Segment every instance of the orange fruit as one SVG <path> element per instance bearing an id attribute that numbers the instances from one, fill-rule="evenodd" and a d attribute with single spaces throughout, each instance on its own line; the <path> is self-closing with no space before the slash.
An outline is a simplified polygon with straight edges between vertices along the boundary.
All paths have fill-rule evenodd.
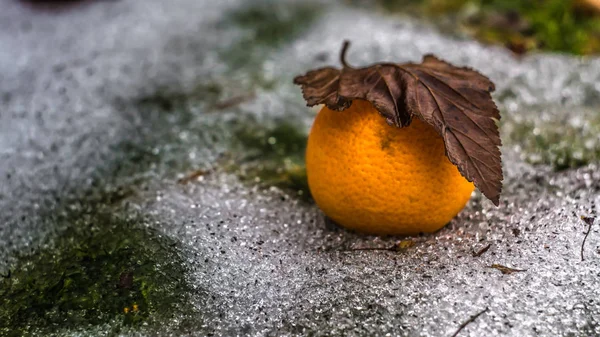
<path id="1" fill-rule="evenodd" d="M 369 102 L 355 99 L 350 108 L 343 111 L 334 111 L 325 107 L 318 113 L 310 131 L 306 153 L 306 166 L 309 188 L 316 203 L 327 216 L 344 227 L 365 233 L 406 235 L 436 231 L 445 225 L 462 210 L 470 198 L 475 186 L 463 177 L 446 156 L 443 139 L 432 127 L 415 117 L 410 126 L 402 128 L 388 125 L 385 120 Z"/>

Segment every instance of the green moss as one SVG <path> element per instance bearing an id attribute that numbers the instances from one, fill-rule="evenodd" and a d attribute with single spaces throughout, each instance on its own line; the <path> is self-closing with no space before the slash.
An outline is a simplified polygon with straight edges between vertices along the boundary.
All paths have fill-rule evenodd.
<path id="1" fill-rule="evenodd" d="M 512 1 L 480 1 L 481 9 L 479 15 L 481 19 L 476 27 L 479 31 L 476 35 L 485 41 L 494 42 L 504 42 L 510 44 L 525 44 L 524 48 L 535 49 L 540 49 L 578 54 L 590 54 L 600 52 L 600 18 L 579 13 L 575 8 L 572 1 L 559 0 L 531 1 L 516 2 Z M 519 24 L 489 25 L 490 19 L 495 15 L 511 16 L 521 21 Z"/>
<path id="2" fill-rule="evenodd" d="M 116 102 L 116 109 L 129 112 L 123 116 L 132 120 L 123 122 L 120 139 L 110 145 L 111 153 L 109 164 L 98 173 L 98 183 L 106 184 L 107 177 L 118 177 L 118 180 L 126 180 L 127 185 L 138 184 L 146 180 L 149 171 L 162 178 L 173 178 L 178 174 L 196 168 L 196 161 L 189 156 L 190 152 L 198 147 L 207 146 L 209 139 L 203 136 L 211 131 L 210 125 L 196 122 L 203 115 L 191 107 L 199 107 L 205 112 L 210 112 L 226 90 L 220 82 L 208 81 L 199 84 L 191 90 L 187 91 L 160 88 L 154 93 L 128 101 Z M 182 137 L 182 133 L 186 133 L 186 137 Z"/>
<path id="3" fill-rule="evenodd" d="M 384 10 L 392 12 L 407 12 L 418 15 L 421 14 L 429 14 L 429 15 L 453 13 L 460 10 L 468 0 L 424 0 L 426 1 L 418 0 L 378 0 L 377 2 Z"/>
<path id="4" fill-rule="evenodd" d="M 246 122 L 241 128 L 235 132 L 237 138 L 245 147 L 245 155 L 246 159 L 254 159 L 258 158 L 267 159 L 275 159 L 286 158 L 290 156 L 303 155 L 305 148 L 307 136 L 299 131 L 299 127 L 292 122 L 278 120 L 274 120 L 271 125 L 262 126 L 257 122 Z"/>
<path id="5" fill-rule="evenodd" d="M 307 2 L 285 3 L 274 1 L 242 8 L 230 12 L 226 21 L 251 31 L 251 35 L 247 39 L 257 45 L 266 46 L 276 46 L 289 41 L 305 30 L 318 16 L 320 9 L 318 4 Z"/>
<path id="6" fill-rule="evenodd" d="M 152 94 L 138 98 L 132 103 L 136 106 L 145 110 L 158 110 L 164 113 L 185 112 L 178 114 L 185 119 L 179 123 L 187 123 L 194 115 L 186 108 L 189 103 L 204 104 L 209 105 L 213 104 L 218 100 L 225 90 L 222 84 L 214 81 L 201 82 L 189 91 L 174 90 L 167 88 L 159 88 Z M 158 123 L 164 123 L 165 121 L 159 120 Z"/>
<path id="7" fill-rule="evenodd" d="M 518 146 L 525 159 L 532 164 L 549 164 L 556 170 L 580 167 L 590 163 L 600 161 L 600 117 L 595 114 L 582 123 L 576 124 L 569 120 L 569 115 L 562 118 L 556 118 L 544 121 L 540 120 L 532 121 L 527 120 L 518 122 L 505 120 L 503 127 L 507 142 Z"/>
<path id="8" fill-rule="evenodd" d="M 83 329 L 111 322 L 116 332 L 124 326 L 163 321 L 189 308 L 187 296 L 190 289 L 185 280 L 185 263 L 178 254 L 175 242 L 143 226 L 143 219 L 127 219 L 106 214 L 82 215 L 75 218 L 66 218 L 58 221 L 68 221 L 68 229 L 53 241 L 51 245 L 40 248 L 32 253 L 19 255 L 16 262 L 10 269 L 10 276 L 0 280 L 0 331 L 3 335 L 18 336 L 35 333 L 45 335 L 55 332 L 58 328 Z"/>
<path id="9" fill-rule="evenodd" d="M 238 154 L 235 163 L 231 168 L 245 180 L 251 182 L 257 182 L 265 186 L 276 186 L 293 191 L 305 200 L 310 200 L 310 194 L 307 181 L 304 157 L 307 140 L 307 134 L 301 131 L 299 124 L 292 121 L 275 120 L 266 125 L 253 121 L 246 122 L 237 126 L 235 133 L 236 141 L 234 145 Z"/>
<path id="10" fill-rule="evenodd" d="M 216 163 L 250 183 L 257 183 L 265 187 L 276 186 L 292 191 L 305 200 L 311 200 L 307 184 L 304 160 L 307 137 L 298 120 L 270 119 L 259 122 L 254 118 L 239 114 L 234 120 L 218 118 L 224 114 L 214 114 L 214 121 L 199 124 L 193 122 L 194 115 L 188 104 L 204 104 L 204 101 L 195 102 L 192 94 L 173 93 L 167 94 L 162 91 L 156 94 L 139 99 L 134 104 L 145 112 L 145 122 L 149 127 L 148 132 L 143 132 L 142 142 L 120 142 L 115 152 L 123 152 L 127 158 L 119 160 L 115 171 L 117 176 L 133 176 L 136 170 L 144 171 L 152 167 L 156 171 L 166 171 L 184 173 L 194 168 L 188 161 L 187 153 L 191 147 L 199 146 L 207 138 L 224 146 L 230 156 L 231 162 L 224 164 Z M 117 201 L 132 193 L 127 187 L 118 187 L 112 197 Z M 188 140 L 182 141 L 177 133 L 184 130 L 190 135 Z M 153 149 L 168 145 L 169 151 L 153 151 Z M 174 117 L 179 120 L 173 124 Z"/>
<path id="11" fill-rule="evenodd" d="M 244 114 L 237 114 L 235 119 L 227 118 L 227 111 L 211 114 L 198 114 L 190 107 L 199 106 L 206 112 L 210 111 L 211 106 L 226 89 L 222 86 L 199 85 L 197 90 L 185 93 L 161 90 L 154 94 L 134 100 L 133 104 L 143 115 L 143 122 L 146 128 L 139 128 L 134 132 L 140 134 L 139 140 L 119 142 L 115 147 L 115 153 L 123 153 L 124 158 L 117 160 L 112 175 L 133 177 L 137 173 L 151 170 L 162 176 L 175 172 L 180 174 L 201 168 L 190 162 L 188 154 L 191 148 L 205 146 L 207 139 L 216 144 L 228 153 L 231 161 L 227 163 L 213 163 L 251 183 L 258 183 L 263 187 L 276 186 L 295 192 L 305 200 L 310 200 L 306 178 L 304 159 L 307 135 L 302 129 L 300 122 L 294 119 L 268 119 L 261 122 Z M 116 188 L 108 203 L 116 202 L 135 192 L 126 186 Z M 181 132 L 186 134 L 186 140 L 180 137 Z"/>
<path id="12" fill-rule="evenodd" d="M 143 106 L 156 106 L 168 111 L 168 110 L 172 110 L 180 103 L 191 100 L 204 101 L 208 100 L 212 101 L 223 92 L 223 88 L 219 83 L 213 82 L 199 83 L 194 89 L 189 92 L 173 91 L 166 88 L 157 89 L 156 93 L 138 99 L 136 103 Z"/>
<path id="13" fill-rule="evenodd" d="M 150 220 L 140 216 L 121 216 L 132 212 L 120 208 L 151 177 L 165 178 L 183 172 L 194 164 L 188 155 L 191 147 L 204 145 L 201 130 L 196 133 L 191 125 L 197 115 L 187 107 L 187 103 L 201 104 L 214 99 L 220 92 L 220 87 L 209 84 L 187 93 L 161 91 L 133 102 L 117 102 L 120 111 L 128 111 L 124 118 L 133 117 L 141 122 L 123 121 L 118 139 L 110 147 L 109 156 L 90 173 L 90 184 L 69 186 L 62 194 L 59 209 L 45 210 L 47 226 L 61 232 L 51 236 L 51 242 L 12 257 L 9 277 L 0 278 L 0 335 L 15 336 L 64 334 L 68 330 L 87 332 L 96 329 L 112 333 L 129 329 L 134 330 L 160 328 L 176 315 L 180 324 L 197 325 L 180 319 L 194 314 L 189 304 L 189 294 L 199 295 L 198 289 L 192 290 L 186 282 L 186 264 L 179 253 L 178 243 L 144 225 Z M 191 133 L 190 139 L 184 140 L 179 136 L 183 129 Z"/>
<path id="14" fill-rule="evenodd" d="M 378 0 L 379 5 L 387 11 L 401 12 L 435 18 L 434 22 L 442 25 L 444 29 L 448 28 L 453 29 L 460 27 L 462 31 L 485 42 L 502 44 L 519 53 L 537 49 L 571 53 L 581 55 L 592 54 L 600 52 L 600 18 L 585 12 L 575 6 L 573 1 L 563 0 L 540 0 L 526 1 L 504 0 L 426 0 L 422 1 L 408 0 Z M 449 20 L 440 19 L 445 17 Z"/>
<path id="15" fill-rule="evenodd" d="M 279 47 L 291 41 L 309 28 L 318 17 L 322 10 L 322 5 L 310 2 L 302 2 L 286 3 L 275 1 L 269 1 L 258 5 L 254 4 L 231 11 L 221 23 L 222 27 L 236 26 L 244 29 L 248 33 L 229 47 L 222 51 L 221 58 L 227 62 L 234 72 L 242 68 L 248 69 L 252 81 L 263 87 L 273 87 L 274 83 L 270 80 L 265 78 L 263 74 L 257 71 L 273 48 Z"/>

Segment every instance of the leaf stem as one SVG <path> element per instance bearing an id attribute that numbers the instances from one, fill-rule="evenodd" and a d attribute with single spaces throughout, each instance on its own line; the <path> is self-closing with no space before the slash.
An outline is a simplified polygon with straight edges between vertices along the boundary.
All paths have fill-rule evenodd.
<path id="1" fill-rule="evenodd" d="M 353 68 L 347 63 L 346 58 L 347 50 L 349 49 L 350 45 L 351 44 L 349 40 L 344 40 L 343 45 L 341 51 L 340 58 L 341 64 L 342 64 L 344 68 Z"/>

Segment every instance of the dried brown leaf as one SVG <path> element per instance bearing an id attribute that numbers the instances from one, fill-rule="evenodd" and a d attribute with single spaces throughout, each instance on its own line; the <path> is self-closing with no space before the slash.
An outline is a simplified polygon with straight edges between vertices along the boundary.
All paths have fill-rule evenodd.
<path id="1" fill-rule="evenodd" d="M 451 162 L 456 165 L 463 176 L 474 183 L 485 196 L 498 206 L 502 185 L 503 175 L 501 166 L 500 139 L 496 120 L 500 120 L 500 114 L 490 94 L 494 89 L 494 84 L 485 76 L 470 68 L 456 67 L 431 55 L 426 55 L 420 64 L 409 63 L 403 64 L 381 63 L 362 68 L 353 68 L 346 63 L 345 56 L 349 43 L 345 41 L 341 54 L 342 70 L 330 67 L 310 71 L 305 75 L 296 77 L 293 82 L 301 86 L 304 98 L 309 106 L 324 104 L 330 109 L 342 111 L 349 107 L 354 99 L 362 99 L 371 102 L 374 106 L 389 123 L 398 127 L 407 127 L 415 116 L 432 126 L 442 137 L 445 143 L 446 153 Z"/>
<path id="2" fill-rule="evenodd" d="M 481 256 L 489 250 L 491 246 L 491 244 L 487 244 L 487 245 L 483 247 L 476 251 L 473 251 L 472 254 L 473 257 L 479 257 Z"/>
<path id="3" fill-rule="evenodd" d="M 414 246 L 415 244 L 416 243 L 412 240 L 410 239 L 406 239 L 398 242 L 397 242 L 396 246 L 396 250 L 398 251 L 405 250 Z"/>

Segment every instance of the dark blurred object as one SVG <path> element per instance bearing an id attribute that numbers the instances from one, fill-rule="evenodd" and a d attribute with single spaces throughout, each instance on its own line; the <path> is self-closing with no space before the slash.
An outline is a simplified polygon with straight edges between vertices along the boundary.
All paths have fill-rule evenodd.
<path id="1" fill-rule="evenodd" d="M 590 12 L 596 15 L 600 14 L 600 0 L 576 0 L 575 3 L 576 9 L 584 13 L 590 13 Z"/>
<path id="2" fill-rule="evenodd" d="M 20 2 L 33 8 L 41 10 L 62 10 L 71 8 L 80 5 L 89 3 L 94 0 L 20 0 Z"/>

